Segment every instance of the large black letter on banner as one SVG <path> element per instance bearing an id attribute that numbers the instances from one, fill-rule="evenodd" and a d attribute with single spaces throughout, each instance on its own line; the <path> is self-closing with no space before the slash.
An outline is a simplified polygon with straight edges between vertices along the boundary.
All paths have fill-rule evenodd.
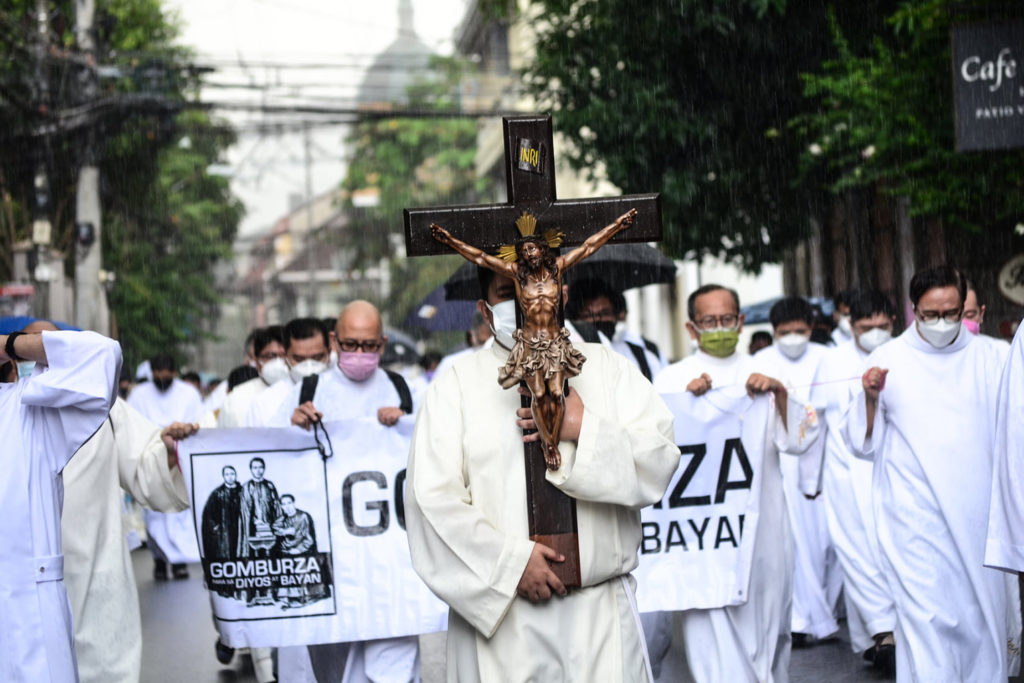
<path id="1" fill-rule="evenodd" d="M 669 507 L 674 508 L 688 506 L 710 505 L 711 500 L 709 495 L 699 496 L 683 497 L 683 493 L 694 476 L 700 464 L 706 455 L 707 449 L 706 444 L 695 444 L 693 445 L 679 446 L 680 453 L 684 455 L 689 454 L 693 456 L 672 492 L 669 498 Z"/>
<path id="2" fill-rule="evenodd" d="M 405 485 L 407 473 L 406 469 L 403 469 L 396 475 L 394 487 L 394 499 L 396 515 L 396 519 L 401 529 L 405 530 L 405 512 L 404 505 Z"/>
<path id="3" fill-rule="evenodd" d="M 726 491 L 737 489 L 749 489 L 752 485 L 752 468 L 740 438 L 732 438 L 725 441 L 722 460 L 715 497 L 715 503 L 719 504 L 724 502 Z M 728 481 L 732 455 L 735 451 L 745 477 L 739 481 Z"/>
<path id="4" fill-rule="evenodd" d="M 382 473 L 374 471 L 362 471 L 350 474 L 343 482 L 342 499 L 343 513 L 345 525 L 349 533 L 355 536 L 369 536 L 382 534 L 388 528 L 390 515 L 388 502 L 384 500 L 371 501 L 366 503 L 366 510 L 377 510 L 379 516 L 377 524 L 370 526 L 360 526 L 355 523 L 352 496 L 352 489 L 355 484 L 364 481 L 376 482 L 378 489 L 383 490 L 387 488 L 387 480 Z"/>

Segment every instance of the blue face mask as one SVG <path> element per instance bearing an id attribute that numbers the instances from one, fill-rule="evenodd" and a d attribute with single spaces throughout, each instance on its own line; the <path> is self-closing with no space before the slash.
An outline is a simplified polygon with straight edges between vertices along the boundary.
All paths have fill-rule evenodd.
<path id="1" fill-rule="evenodd" d="M 36 361 L 17 361 L 18 377 L 20 379 L 31 376 L 33 373 L 36 365 Z"/>

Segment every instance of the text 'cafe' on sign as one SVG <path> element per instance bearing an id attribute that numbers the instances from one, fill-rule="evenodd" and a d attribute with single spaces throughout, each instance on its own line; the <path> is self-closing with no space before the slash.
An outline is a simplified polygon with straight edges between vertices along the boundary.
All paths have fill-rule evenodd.
<path id="1" fill-rule="evenodd" d="M 1024 20 L 1007 22 L 954 26 L 952 36 L 952 51 L 956 128 L 956 149 L 960 151 L 1006 149 L 1024 147 L 1024 48 Z"/>

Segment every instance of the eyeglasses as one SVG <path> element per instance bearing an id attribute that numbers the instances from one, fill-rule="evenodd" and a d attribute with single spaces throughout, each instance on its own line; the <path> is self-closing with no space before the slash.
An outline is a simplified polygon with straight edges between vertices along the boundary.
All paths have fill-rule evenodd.
<path id="1" fill-rule="evenodd" d="M 338 341 L 340 349 L 345 352 L 353 352 L 358 350 L 371 353 L 376 352 L 383 347 L 384 343 L 381 339 L 369 340 L 365 340 L 343 339 Z"/>
<path id="2" fill-rule="evenodd" d="M 579 319 L 585 322 L 591 322 L 614 321 L 616 318 L 615 312 L 609 308 L 603 308 L 596 310 L 585 310 L 580 312 Z"/>
<path id="3" fill-rule="evenodd" d="M 735 314 L 726 314 L 719 316 L 705 316 L 694 320 L 695 325 L 702 329 L 713 329 L 717 327 L 726 328 L 733 328 L 739 323 L 739 316 Z"/>
<path id="4" fill-rule="evenodd" d="M 265 352 L 258 355 L 258 360 L 265 363 L 277 358 L 284 358 L 285 354 L 282 352 Z"/>
<path id="5" fill-rule="evenodd" d="M 947 322 L 954 323 L 960 321 L 963 310 L 960 308 L 941 311 L 928 310 L 924 311 L 920 310 L 916 311 L 918 318 L 923 322 L 933 322 L 941 318 Z"/>

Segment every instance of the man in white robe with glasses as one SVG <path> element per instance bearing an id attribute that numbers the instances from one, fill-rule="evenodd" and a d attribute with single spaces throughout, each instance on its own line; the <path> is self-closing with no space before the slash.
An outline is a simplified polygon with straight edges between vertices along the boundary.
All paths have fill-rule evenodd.
<path id="1" fill-rule="evenodd" d="M 868 359 L 860 393 L 853 398 L 844 432 L 855 454 L 874 460 L 873 499 L 882 565 L 896 605 L 896 672 L 898 681 L 1004 681 L 1019 668 L 1021 622 L 1017 577 L 983 566 L 993 471 L 1000 367 L 997 356 L 987 352 L 961 324 L 966 291 L 965 277 L 954 268 L 947 266 L 918 271 L 909 287 L 915 322 L 897 339 L 878 348 Z"/>
<path id="2" fill-rule="evenodd" d="M 778 454 L 804 453 L 818 438 L 818 425 L 815 411 L 792 398 L 781 381 L 761 373 L 755 359 L 735 351 L 744 320 L 736 291 L 710 283 L 694 291 L 688 299 L 688 333 L 700 345 L 696 353 L 666 368 L 655 377 L 654 387 L 661 395 L 688 391 L 698 396 L 723 387 L 745 387 L 750 394 L 773 393 L 777 413 L 769 418 L 766 430 L 756 538 L 749 567 L 737 566 L 733 571 L 748 574 L 747 599 L 744 604 L 643 615 L 653 664 L 663 658 L 660 681 L 760 681 L 777 683 L 787 681 L 791 649 L 790 629 L 794 568 L 793 536 L 785 500 Z"/>

